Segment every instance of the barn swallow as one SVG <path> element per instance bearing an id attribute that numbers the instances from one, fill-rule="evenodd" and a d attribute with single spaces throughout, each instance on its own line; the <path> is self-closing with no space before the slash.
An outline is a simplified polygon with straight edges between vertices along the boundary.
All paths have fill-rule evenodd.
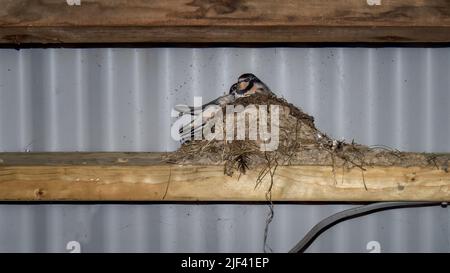
<path id="1" fill-rule="evenodd" d="M 215 114 L 228 104 L 232 104 L 237 98 L 250 96 L 257 93 L 262 94 L 275 94 L 269 89 L 270 88 L 254 75 L 250 73 L 246 73 L 241 75 L 238 79 L 237 83 L 234 83 L 227 94 L 205 104 L 200 107 L 195 107 L 184 105 L 176 105 L 173 109 L 183 114 L 190 114 L 192 117 L 191 122 L 180 129 L 181 139 L 189 139 L 196 133 L 203 129 L 212 118 L 214 118 Z"/>

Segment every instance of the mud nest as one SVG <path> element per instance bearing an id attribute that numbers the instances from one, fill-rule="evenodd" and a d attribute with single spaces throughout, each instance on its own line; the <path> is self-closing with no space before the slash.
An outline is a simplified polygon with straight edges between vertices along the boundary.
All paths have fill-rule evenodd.
<path id="1" fill-rule="evenodd" d="M 273 151 L 261 151 L 260 146 L 263 141 L 259 140 L 235 140 L 231 141 L 221 140 L 195 140 L 184 143 L 176 152 L 168 154 L 166 158 L 167 162 L 179 164 L 206 165 L 224 165 L 224 174 L 231 175 L 235 173 L 244 174 L 250 169 L 259 168 L 262 177 L 273 172 L 277 166 L 290 165 L 312 165 L 333 166 L 333 170 L 337 168 L 359 168 L 363 170 L 372 166 L 399 166 L 403 167 L 418 166 L 432 166 L 448 172 L 449 156 L 445 154 L 410 153 L 397 151 L 384 146 L 376 146 L 370 147 L 351 142 L 340 141 L 333 139 L 317 129 L 314 123 L 314 118 L 288 102 L 284 99 L 271 95 L 256 94 L 252 96 L 237 99 L 234 104 L 243 106 L 254 105 L 267 105 L 268 113 L 271 105 L 279 105 L 279 144 L 277 149 Z M 268 115 L 267 128 L 271 129 L 270 124 L 270 113 Z M 248 120 L 246 120 L 246 128 L 248 128 Z M 225 106 L 222 111 L 225 113 Z"/>

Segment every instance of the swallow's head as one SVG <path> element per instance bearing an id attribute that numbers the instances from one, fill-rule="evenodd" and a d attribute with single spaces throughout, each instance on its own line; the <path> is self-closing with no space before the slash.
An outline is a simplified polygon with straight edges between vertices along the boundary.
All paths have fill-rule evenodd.
<path id="1" fill-rule="evenodd" d="M 240 96 L 246 96 L 251 95 L 258 92 L 263 89 L 267 89 L 266 88 L 265 84 L 260 81 L 254 74 L 248 73 L 246 73 L 241 75 L 238 79 L 237 86 L 238 90 L 235 92 Z"/>
<path id="2" fill-rule="evenodd" d="M 240 91 L 244 90 L 256 81 L 260 81 L 259 80 L 254 74 L 248 73 L 244 73 L 246 74 L 242 74 L 238 79 L 237 85 L 238 83 L 238 88 Z"/>
<path id="3" fill-rule="evenodd" d="M 238 83 L 233 84 L 230 88 L 229 93 L 230 94 L 235 94 L 238 90 Z"/>

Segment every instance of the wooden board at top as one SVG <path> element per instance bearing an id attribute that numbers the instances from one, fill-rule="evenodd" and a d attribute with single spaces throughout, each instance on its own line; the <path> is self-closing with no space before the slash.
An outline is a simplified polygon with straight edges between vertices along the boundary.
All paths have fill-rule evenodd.
<path id="1" fill-rule="evenodd" d="M 266 0 L 178 0 L 156 1 L 130 0 L 0 0 L 0 43 L 18 44 L 25 43 L 206 43 L 225 42 L 229 43 L 324 42 L 450 42 L 450 2 L 446 0 L 350 0 L 340 1 L 318 0 L 282 0 L 278 1 Z"/>
<path id="2" fill-rule="evenodd" d="M 266 201 L 266 194 L 271 182 L 268 176 L 259 187 L 255 187 L 260 169 L 252 169 L 244 175 L 226 176 L 222 165 L 180 165 L 161 162 L 161 154 L 143 153 L 0 153 L 0 201 L 239 201 Z M 440 169 L 433 166 L 427 167 L 367 167 L 365 171 L 358 168 L 346 169 L 321 166 L 296 165 L 278 167 L 273 180 L 272 199 L 276 201 L 450 201 L 450 174 L 447 169 Z"/>

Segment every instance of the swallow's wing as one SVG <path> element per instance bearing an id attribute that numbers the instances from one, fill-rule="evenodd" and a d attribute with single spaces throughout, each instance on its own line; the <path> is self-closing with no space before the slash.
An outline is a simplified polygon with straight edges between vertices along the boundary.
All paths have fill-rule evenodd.
<path id="1" fill-rule="evenodd" d="M 217 105 L 221 106 L 221 107 L 225 105 L 233 102 L 235 98 L 233 94 L 227 94 L 205 104 L 200 107 L 196 107 L 184 105 L 183 104 L 177 105 L 174 108 L 176 111 L 187 114 L 196 115 L 202 110 L 211 105 Z"/>

